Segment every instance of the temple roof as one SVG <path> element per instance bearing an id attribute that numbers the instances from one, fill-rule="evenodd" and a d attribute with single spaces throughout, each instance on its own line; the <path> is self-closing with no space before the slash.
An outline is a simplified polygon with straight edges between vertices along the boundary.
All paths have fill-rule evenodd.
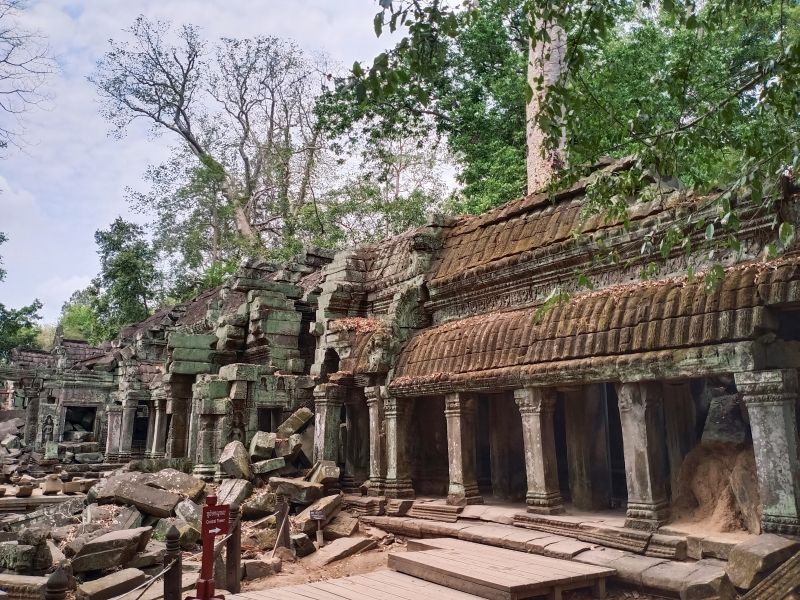
<path id="1" fill-rule="evenodd" d="M 406 345 L 399 359 L 391 389 L 402 396 L 404 390 L 417 394 L 490 381 L 519 380 L 552 367 L 563 368 L 562 362 L 586 360 L 595 363 L 609 357 L 713 345 L 755 339 L 776 326 L 764 307 L 800 302 L 800 256 L 767 262 L 747 263 L 729 268 L 723 281 L 712 292 L 706 292 L 704 276 L 620 285 L 577 295 L 542 312 L 536 307 L 492 313 L 466 318 L 422 331 Z"/>

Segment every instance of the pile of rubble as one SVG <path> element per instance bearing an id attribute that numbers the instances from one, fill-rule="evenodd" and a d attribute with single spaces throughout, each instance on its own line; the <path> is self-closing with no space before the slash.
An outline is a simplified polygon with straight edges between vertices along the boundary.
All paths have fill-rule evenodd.
<path id="1" fill-rule="evenodd" d="M 2 465 L 2 476 L 8 478 L 17 473 L 21 466 L 27 470 L 27 465 L 29 461 L 29 453 L 25 452 L 22 441 L 25 421 L 21 418 L 12 418 L 0 423 L 0 465 Z"/>

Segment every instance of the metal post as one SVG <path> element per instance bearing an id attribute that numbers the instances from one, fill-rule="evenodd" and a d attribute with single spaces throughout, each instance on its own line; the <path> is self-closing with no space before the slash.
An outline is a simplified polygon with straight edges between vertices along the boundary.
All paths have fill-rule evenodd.
<path id="1" fill-rule="evenodd" d="M 69 584 L 69 581 L 65 570 L 60 566 L 47 580 L 45 588 L 45 600 L 65 600 Z"/>
<path id="2" fill-rule="evenodd" d="M 230 536 L 226 543 L 226 586 L 228 591 L 235 594 L 239 593 L 241 588 L 241 528 L 240 509 L 238 503 L 231 504 L 229 522 L 229 532 Z"/>
<path id="3" fill-rule="evenodd" d="M 181 600 L 182 586 L 182 565 L 180 543 L 180 533 L 176 527 L 172 525 L 166 535 L 166 552 L 164 556 L 164 568 L 172 565 L 164 575 L 164 600 Z"/>

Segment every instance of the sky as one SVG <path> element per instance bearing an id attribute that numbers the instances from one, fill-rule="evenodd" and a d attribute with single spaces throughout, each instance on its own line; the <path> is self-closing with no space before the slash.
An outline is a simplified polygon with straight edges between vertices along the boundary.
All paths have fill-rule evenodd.
<path id="1" fill-rule="evenodd" d="M 48 102 L 24 116 L 21 148 L 7 150 L 0 162 L 0 229 L 10 240 L 0 247 L 6 278 L 0 285 L 0 303 L 17 309 L 37 298 L 44 303 L 43 323 L 56 323 L 63 304 L 75 290 L 86 287 L 99 270 L 93 232 L 108 225 L 118 216 L 144 223 L 145 216 L 131 214 L 125 199 L 125 188 L 146 189 L 142 180 L 147 165 L 167 158 L 170 138 L 152 138 L 144 127 L 130 129 L 122 140 L 110 135 L 111 127 L 99 114 L 96 91 L 86 78 L 108 47 L 108 39 L 119 39 L 138 15 L 200 26 L 206 39 L 271 35 L 291 39 L 310 52 L 324 51 L 334 62 L 349 66 L 356 60 L 369 60 L 391 43 L 386 37 L 376 38 L 371 21 L 377 10 L 374 0 L 31 0 L 23 17 L 23 26 L 43 34 L 61 69 L 47 84 Z"/>

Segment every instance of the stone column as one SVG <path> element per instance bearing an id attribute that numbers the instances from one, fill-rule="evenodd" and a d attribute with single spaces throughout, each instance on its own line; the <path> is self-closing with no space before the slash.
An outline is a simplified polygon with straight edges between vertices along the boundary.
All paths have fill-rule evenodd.
<path id="1" fill-rule="evenodd" d="M 565 427 L 569 473 L 569 484 L 573 507 L 583 510 L 605 510 L 611 506 L 611 474 L 608 435 L 608 424 L 605 391 L 603 385 L 593 384 L 567 390 L 563 394 Z"/>
<path id="2" fill-rule="evenodd" d="M 369 478 L 366 483 L 368 490 L 368 495 L 377 496 L 382 495 L 384 486 L 383 469 L 384 462 L 383 457 L 382 428 L 383 397 L 382 388 L 378 386 L 364 388 L 369 418 Z"/>
<path id="3" fill-rule="evenodd" d="M 752 435 L 762 509 L 762 529 L 766 532 L 800 535 L 800 464 L 796 409 L 798 398 L 798 383 L 797 370 L 781 370 L 735 373 L 735 381 L 747 407 Z"/>
<path id="4" fill-rule="evenodd" d="M 690 383 L 685 382 L 664 382 L 664 416 L 667 453 L 669 461 L 669 474 L 670 488 L 674 494 L 678 487 L 680 470 L 682 463 L 686 456 L 696 445 L 695 417 L 695 406 L 691 390 Z"/>
<path id="5" fill-rule="evenodd" d="M 628 498 L 626 526 L 638 529 L 654 530 L 666 522 L 669 516 L 669 506 L 665 487 L 664 455 L 666 448 L 664 436 L 662 387 L 659 382 L 625 383 L 617 385 L 618 403 L 622 430 Z"/>
<path id="6" fill-rule="evenodd" d="M 127 398 L 123 401 L 119 456 L 121 460 L 125 461 L 131 459 L 132 441 L 135 416 L 138 403 L 136 399 Z"/>
<path id="7" fill-rule="evenodd" d="M 343 390 L 339 385 L 330 383 L 317 385 L 314 390 L 315 410 L 314 455 L 314 461 L 327 460 L 336 462 L 339 454 L 339 428 L 341 424 L 342 394 Z"/>
<path id="8" fill-rule="evenodd" d="M 122 407 L 117 405 L 111 405 L 107 407 L 108 431 L 106 439 L 105 460 L 108 462 L 115 462 L 119 459 L 121 435 L 122 423 Z"/>
<path id="9" fill-rule="evenodd" d="M 543 388 L 526 388 L 514 390 L 514 397 L 520 412 L 522 421 L 527 479 L 527 489 L 526 500 L 529 512 L 544 514 L 559 514 L 564 512 L 563 501 L 560 492 L 554 430 L 554 418 L 556 395 L 555 389 Z"/>
<path id="10" fill-rule="evenodd" d="M 153 440 L 155 436 L 155 414 L 154 403 L 153 401 L 149 407 L 147 435 L 145 449 L 145 457 L 150 459 L 153 449 Z"/>
<path id="11" fill-rule="evenodd" d="M 447 422 L 449 473 L 448 504 L 458 505 L 467 504 L 482 504 L 483 500 L 478 487 L 476 477 L 476 464 L 475 441 L 476 432 L 475 421 L 476 406 L 477 400 L 474 394 L 460 393 L 446 394 L 445 401 L 445 414 Z"/>
<path id="12" fill-rule="evenodd" d="M 385 415 L 386 449 L 386 476 L 384 484 L 384 495 L 389 498 L 414 498 L 414 491 L 411 478 L 409 443 L 410 439 L 409 435 L 412 400 L 388 396 L 383 399 Z"/>
<path id="13" fill-rule="evenodd" d="M 150 454 L 152 458 L 160 458 L 165 456 L 166 446 L 167 423 L 166 412 L 166 401 L 160 398 L 155 400 L 155 407 L 154 436 Z"/>

